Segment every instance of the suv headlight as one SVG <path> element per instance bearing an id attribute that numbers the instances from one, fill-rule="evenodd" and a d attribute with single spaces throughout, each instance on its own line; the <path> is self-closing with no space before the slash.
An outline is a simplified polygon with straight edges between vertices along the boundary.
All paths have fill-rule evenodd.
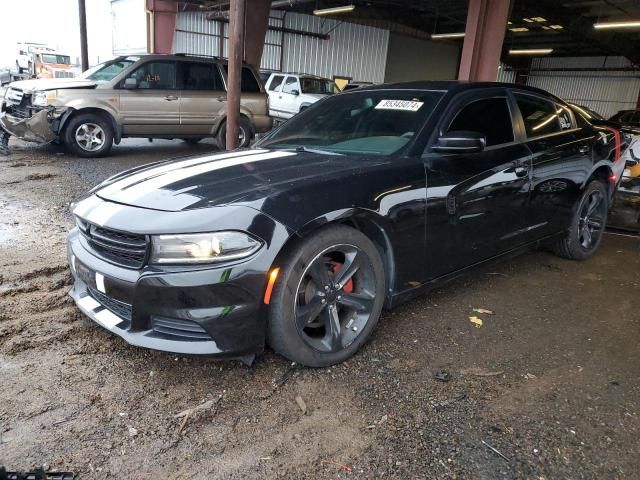
<path id="1" fill-rule="evenodd" d="M 262 242 L 242 232 L 231 231 L 209 233 L 166 235 L 151 236 L 151 254 L 149 263 L 156 264 L 199 264 L 220 262 L 245 258 L 254 253 L 262 246 Z"/>
<path id="2" fill-rule="evenodd" d="M 56 98 L 56 90 L 50 91 L 37 91 L 33 93 L 32 98 L 32 105 L 35 106 L 46 107 L 50 102 Z"/>

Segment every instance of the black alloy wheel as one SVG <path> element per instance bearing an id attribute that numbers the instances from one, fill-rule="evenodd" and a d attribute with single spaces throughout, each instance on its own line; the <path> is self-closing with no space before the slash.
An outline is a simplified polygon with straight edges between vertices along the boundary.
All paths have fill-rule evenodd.
<path id="1" fill-rule="evenodd" d="M 320 253 L 311 262 L 303 274 L 298 285 L 296 296 L 297 300 L 295 307 L 296 327 L 302 339 L 311 347 L 321 352 L 335 352 L 348 347 L 363 330 L 370 319 L 375 298 L 375 277 L 372 266 L 364 261 L 364 254 L 357 246 L 344 244 L 331 246 Z"/>
<path id="2" fill-rule="evenodd" d="M 379 319 L 384 301 L 385 285 L 384 269 L 380 255 L 372 241 L 358 230 L 342 225 L 333 225 L 325 228 L 294 244 L 278 262 L 280 274 L 274 288 L 269 307 L 268 342 L 274 350 L 291 360 L 306 366 L 319 367 L 332 365 L 344 361 L 355 353 L 367 340 Z"/>
<path id="3" fill-rule="evenodd" d="M 604 230 L 606 226 L 608 213 L 608 194 L 606 185 L 600 181 L 594 180 L 587 185 L 579 202 L 576 207 L 571 225 L 568 234 L 556 240 L 552 245 L 553 251 L 558 255 L 565 258 L 577 260 L 583 260 L 594 254 L 602 241 Z"/>
<path id="4" fill-rule="evenodd" d="M 607 215 L 607 207 L 604 195 L 600 190 L 592 190 L 589 194 L 581 209 L 578 229 L 580 233 L 579 234 L 580 245 L 586 250 L 591 250 L 599 244 L 605 225 L 604 223 Z"/>

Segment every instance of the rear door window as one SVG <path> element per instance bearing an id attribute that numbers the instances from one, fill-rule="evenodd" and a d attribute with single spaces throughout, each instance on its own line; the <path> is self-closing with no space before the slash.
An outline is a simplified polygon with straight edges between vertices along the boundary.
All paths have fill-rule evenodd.
<path id="1" fill-rule="evenodd" d="M 282 83 L 284 79 L 284 76 L 280 75 L 274 75 L 269 85 L 268 90 L 269 91 L 275 91 L 279 88 Z"/>
<path id="2" fill-rule="evenodd" d="M 182 77 L 184 90 L 207 90 L 212 91 L 219 90 L 224 90 L 222 79 L 219 70 L 215 64 L 199 63 L 182 63 Z"/>
<path id="3" fill-rule="evenodd" d="M 469 131 L 481 133 L 485 136 L 487 146 L 499 145 L 514 142 L 514 137 L 512 119 L 506 97 L 495 97 L 474 101 L 466 105 L 457 113 L 448 127 L 447 132 L 454 131 Z"/>
<path id="4" fill-rule="evenodd" d="M 556 133 L 562 130 L 559 118 L 560 112 L 554 103 L 541 97 L 531 95 L 515 93 L 516 101 L 522 115 L 527 136 L 528 138 Z"/>

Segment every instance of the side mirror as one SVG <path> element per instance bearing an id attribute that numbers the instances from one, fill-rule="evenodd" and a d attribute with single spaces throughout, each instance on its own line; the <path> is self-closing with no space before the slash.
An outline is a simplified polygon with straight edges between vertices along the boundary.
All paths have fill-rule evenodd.
<path id="1" fill-rule="evenodd" d="M 129 77 L 124 80 L 123 87 L 125 89 L 134 89 L 138 88 L 138 83 L 136 78 L 134 77 Z"/>
<path id="2" fill-rule="evenodd" d="M 629 153 L 631 158 L 626 159 L 626 167 L 628 168 L 632 168 L 636 166 L 640 163 L 640 158 L 636 156 L 632 148 L 629 148 Z"/>
<path id="3" fill-rule="evenodd" d="M 450 131 L 438 138 L 432 149 L 437 152 L 448 153 L 473 153 L 483 151 L 486 146 L 486 137 L 482 134 L 478 132 L 466 131 Z"/>
<path id="4" fill-rule="evenodd" d="M 295 89 L 297 90 L 293 90 L 292 89 L 291 94 L 295 96 L 301 95 L 300 94 L 299 90 Z"/>

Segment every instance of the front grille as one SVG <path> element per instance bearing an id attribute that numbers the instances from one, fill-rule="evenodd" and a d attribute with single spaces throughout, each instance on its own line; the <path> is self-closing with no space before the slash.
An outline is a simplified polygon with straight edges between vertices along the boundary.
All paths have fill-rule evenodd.
<path id="1" fill-rule="evenodd" d="M 182 339 L 183 340 L 211 340 L 210 336 L 202 326 L 192 321 L 162 317 L 152 317 L 152 328 L 154 332 L 162 334 L 164 336 L 173 337 L 178 340 Z"/>
<path id="2" fill-rule="evenodd" d="M 87 240 L 91 248 L 98 254 L 106 259 L 123 266 L 131 268 L 141 268 L 144 264 L 147 255 L 148 247 L 148 241 L 145 235 L 122 232 L 101 227 L 81 221 L 79 221 L 78 225 L 82 233 Z"/>
<path id="3" fill-rule="evenodd" d="M 93 288 L 89 286 L 87 288 L 89 293 L 96 301 L 119 317 L 130 322 L 132 317 L 132 305 L 113 299 Z"/>
<path id="4" fill-rule="evenodd" d="M 73 72 L 65 71 L 55 71 L 54 74 L 55 78 L 73 78 Z"/>

